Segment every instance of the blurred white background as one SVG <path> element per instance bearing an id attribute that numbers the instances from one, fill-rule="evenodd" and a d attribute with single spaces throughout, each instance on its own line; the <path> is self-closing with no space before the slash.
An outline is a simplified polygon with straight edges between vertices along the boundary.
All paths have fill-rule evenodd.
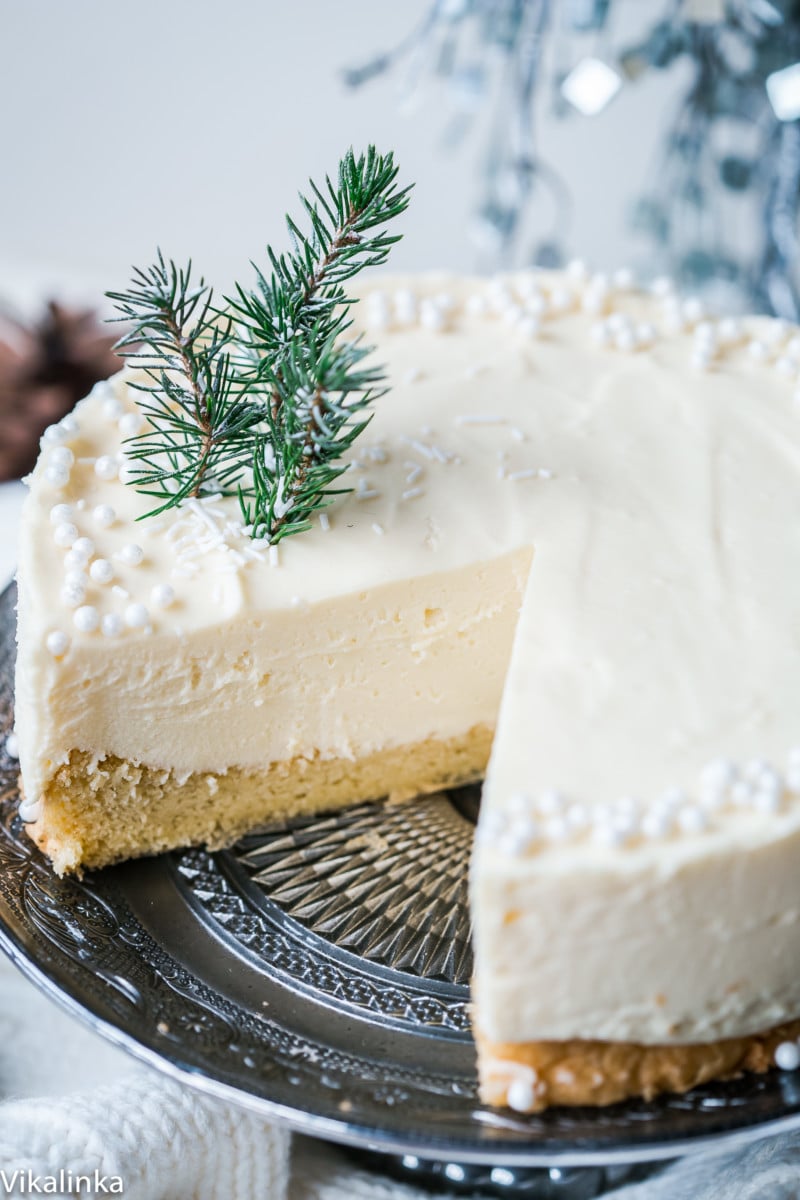
<path id="1" fill-rule="evenodd" d="M 98 0 L 8 0 L 0 6 L 0 128 L 3 162 L 0 196 L 0 295 L 24 306 L 54 288 L 58 294 L 96 297 L 106 288 L 124 285 L 132 263 L 148 263 L 157 244 L 177 260 L 191 255 L 207 277 L 224 286 L 261 255 L 267 240 L 284 245 L 283 218 L 308 176 L 334 169 L 343 148 L 373 141 L 396 152 L 404 177 L 418 186 L 394 266 L 473 268 L 477 257 L 469 235 L 470 211 L 478 193 L 477 167 L 482 145 L 473 138 L 451 154 L 441 148 L 447 98 L 442 94 L 421 95 L 415 111 L 400 111 L 401 71 L 352 92 L 342 82 L 342 68 L 359 64 L 400 41 L 424 15 L 431 0 L 193 0 L 137 0 L 136 6 Z M 653 74 L 623 92 L 599 117 L 552 118 L 548 90 L 543 87 L 539 123 L 542 151 L 564 176 L 577 199 L 568 247 L 601 268 L 636 259 L 636 247 L 626 226 L 629 202 L 655 167 L 657 136 L 675 101 L 674 74 Z M 661 10 L 661 0 L 622 0 L 614 32 L 626 34 Z"/>

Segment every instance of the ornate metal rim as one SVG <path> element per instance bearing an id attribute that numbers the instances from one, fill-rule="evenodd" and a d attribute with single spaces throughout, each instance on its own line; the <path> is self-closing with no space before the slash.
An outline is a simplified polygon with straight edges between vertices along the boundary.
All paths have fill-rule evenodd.
<path id="1" fill-rule="evenodd" d="M 83 882 L 58 880 L 23 832 L 14 810 L 18 799 L 14 764 L 0 754 L 0 947 L 37 986 L 100 1034 L 145 1063 L 207 1093 L 281 1121 L 298 1131 L 357 1147 L 424 1158 L 517 1167 L 587 1166 L 663 1160 L 733 1140 L 748 1141 L 800 1127 L 800 1080 L 778 1073 L 707 1087 L 687 1096 L 635 1103 L 604 1110 L 555 1110 L 533 1119 L 482 1109 L 475 1098 L 473 1075 L 449 1071 L 450 1054 L 469 1055 L 469 1043 L 456 1030 L 403 1032 L 403 1022 L 336 1012 L 277 975 L 259 977 L 266 1013 L 247 1001 L 257 966 L 199 917 L 193 902 L 174 900 L 178 859 L 167 856 L 104 871 Z M 0 732 L 12 724 L 13 590 L 0 596 Z M 392 1057 L 404 1038 L 423 1038 L 431 1059 L 421 1070 L 418 1055 Z M 223 978 L 232 953 L 241 966 L 240 979 Z M 356 1042 L 347 1043 L 348 1022 L 357 1024 Z M 459 988 L 444 984 L 441 992 L 457 995 Z"/>

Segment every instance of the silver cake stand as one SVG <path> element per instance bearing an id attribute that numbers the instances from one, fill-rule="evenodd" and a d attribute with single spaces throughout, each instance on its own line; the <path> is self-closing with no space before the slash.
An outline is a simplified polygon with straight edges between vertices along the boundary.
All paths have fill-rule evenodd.
<path id="1" fill-rule="evenodd" d="M 294 1129 L 371 1153 L 381 1168 L 457 1189 L 582 1200 L 646 1166 L 731 1139 L 751 1139 L 800 1126 L 800 1078 L 777 1071 L 701 1088 L 685 1096 L 631 1102 L 606 1109 L 554 1109 L 532 1118 L 486 1108 L 478 1100 L 467 986 L 472 968 L 466 880 L 479 788 L 461 789 L 402 805 L 360 804 L 345 812 L 291 821 L 253 833 L 228 852 L 189 850 L 107 869 L 80 880 L 57 878 L 18 822 L 17 766 L 0 752 L 0 945 L 27 975 L 77 1016 L 130 1053 L 198 1088 L 284 1122 Z M 11 588 L 0 597 L 0 736 L 13 725 L 14 595 Z"/>

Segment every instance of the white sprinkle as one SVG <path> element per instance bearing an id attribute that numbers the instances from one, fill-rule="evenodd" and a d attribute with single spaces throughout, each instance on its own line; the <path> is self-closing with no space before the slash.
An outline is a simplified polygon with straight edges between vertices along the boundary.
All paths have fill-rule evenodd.
<path id="1" fill-rule="evenodd" d="M 566 813 L 566 819 L 569 826 L 573 833 L 583 832 L 589 826 L 589 813 L 584 805 L 575 803 L 569 806 Z"/>
<path id="2" fill-rule="evenodd" d="M 130 594 L 128 590 L 120 585 L 116 584 L 112 586 L 112 592 L 118 599 L 126 600 L 130 598 Z"/>
<path id="3" fill-rule="evenodd" d="M 144 558 L 144 551 L 138 544 L 130 543 L 123 546 L 118 553 L 119 560 L 130 566 L 137 566 L 141 564 Z"/>
<path id="4" fill-rule="evenodd" d="M 420 310 L 420 323 L 424 329 L 434 332 L 439 332 L 445 329 L 446 319 L 445 315 L 437 304 L 430 300 L 423 300 Z"/>
<path id="5" fill-rule="evenodd" d="M 94 606 L 88 605 L 83 605 L 76 610 L 73 616 L 73 623 L 78 630 L 84 633 L 92 633 L 98 628 L 100 619 L 98 611 Z"/>
<path id="6" fill-rule="evenodd" d="M 527 441 L 527 436 L 524 431 L 517 427 L 512 427 L 510 430 L 510 434 L 515 441 L 522 442 Z"/>
<path id="7" fill-rule="evenodd" d="M 19 744 L 17 734 L 12 731 L 6 736 L 5 745 L 5 750 L 8 757 L 12 759 L 17 760 L 19 756 Z"/>
<path id="8" fill-rule="evenodd" d="M 413 487 L 404 491 L 401 496 L 402 500 L 410 500 L 418 497 L 424 494 L 424 489 L 421 487 Z"/>
<path id="9" fill-rule="evenodd" d="M 25 800 L 20 802 L 18 812 L 21 820 L 26 824 L 36 822 L 41 816 L 43 807 L 42 802 L 38 800 L 30 801 Z"/>
<path id="10" fill-rule="evenodd" d="M 149 624 L 149 612 L 145 605 L 135 602 L 127 605 L 125 610 L 124 617 L 126 625 L 131 628 L 143 628 Z"/>
<path id="11" fill-rule="evenodd" d="M 417 318 L 417 298 L 413 291 L 409 289 L 400 289 L 394 293 L 394 309 L 397 320 L 404 324 L 413 324 Z"/>
<path id="12" fill-rule="evenodd" d="M 77 540 L 79 536 L 79 531 L 76 525 L 65 522 L 57 526 L 54 531 L 54 540 L 57 546 L 64 548 L 71 548 Z"/>
<path id="13" fill-rule="evenodd" d="M 458 425 L 504 425 L 508 423 L 507 418 L 490 414 L 460 414 L 455 417 L 455 423 Z"/>
<path id="14" fill-rule="evenodd" d="M 69 647 L 69 638 L 61 631 L 55 630 L 47 635 L 45 643 L 47 649 L 52 656 L 56 658 L 64 657 Z"/>
<path id="15" fill-rule="evenodd" d="M 667 836 L 671 832 L 672 822 L 670 815 L 665 811 L 654 808 L 645 813 L 641 822 L 641 828 L 643 835 L 649 839 L 657 840 Z"/>
<path id="16" fill-rule="evenodd" d="M 103 401 L 102 410 L 105 417 L 109 420 L 116 420 L 122 415 L 123 411 L 122 403 L 114 396 L 110 396 Z"/>
<path id="17" fill-rule="evenodd" d="M 291 603 L 292 607 L 299 609 L 302 611 L 307 611 L 309 607 L 307 599 L 299 595 L 294 595 L 291 599 Z"/>
<path id="18" fill-rule="evenodd" d="M 72 553 L 80 557 L 85 563 L 89 560 L 93 554 L 95 549 L 94 542 L 89 538 L 85 536 L 76 539 L 72 546 Z"/>
<path id="19" fill-rule="evenodd" d="M 325 532 L 329 531 L 330 527 L 330 522 L 329 515 L 325 512 L 321 512 L 319 515 L 319 522 L 321 529 Z"/>
<path id="20" fill-rule="evenodd" d="M 734 318 L 724 318 L 718 323 L 717 330 L 719 336 L 722 342 L 729 345 L 736 343 L 742 338 L 742 327 L 740 322 Z"/>
<path id="21" fill-rule="evenodd" d="M 687 322 L 693 324 L 702 320 L 705 315 L 706 310 L 704 305 L 700 299 L 696 297 L 690 297 L 685 300 L 682 305 L 682 315 Z"/>
<path id="22" fill-rule="evenodd" d="M 385 531 L 383 526 L 379 523 L 375 522 L 371 524 L 373 532 L 379 535 L 383 535 Z"/>
<path id="23" fill-rule="evenodd" d="M 403 382 L 409 385 L 417 382 L 423 378 L 423 373 L 418 367 L 412 367 L 406 371 L 403 377 Z"/>
<path id="24" fill-rule="evenodd" d="M 646 322 L 636 325 L 636 336 L 639 346 L 644 347 L 649 347 L 655 342 L 658 336 L 658 330 L 653 324 Z"/>
<path id="25" fill-rule="evenodd" d="M 278 544 L 274 544 L 269 546 L 269 563 L 271 567 L 278 567 L 280 564 L 280 553 Z"/>
<path id="26" fill-rule="evenodd" d="M 61 503 L 52 507 L 49 514 L 49 518 L 52 524 L 59 525 L 72 522 L 74 514 L 72 506 L 68 504 Z"/>
<path id="27" fill-rule="evenodd" d="M 547 789 L 539 795 L 537 802 L 537 810 L 544 815 L 554 815 L 563 813 L 565 805 L 565 799 L 562 793 L 554 789 Z"/>
<path id="28" fill-rule="evenodd" d="M 101 528 L 108 528 L 115 522 L 116 518 L 115 510 L 109 505 L 100 504 L 96 506 L 93 511 L 93 519 Z"/>
<path id="29" fill-rule="evenodd" d="M 769 357 L 769 351 L 767 346 L 761 341 L 754 339 L 748 343 L 747 352 L 750 358 L 757 362 L 765 362 Z"/>
<path id="30" fill-rule="evenodd" d="M 101 629 L 104 636 L 109 637 L 118 637 L 123 631 L 124 627 L 124 623 L 121 617 L 115 613 L 108 613 L 103 616 L 101 624 Z"/>
<path id="31" fill-rule="evenodd" d="M 72 450 L 65 446 L 56 446 L 50 453 L 49 458 L 49 462 L 51 466 L 64 468 L 68 470 L 74 465 L 75 459 Z"/>
<path id="32" fill-rule="evenodd" d="M 361 502 L 374 499 L 379 498 L 381 494 L 379 490 L 369 487 L 366 480 L 359 480 L 359 486 L 355 493 L 356 500 Z"/>
<path id="33" fill-rule="evenodd" d="M 681 830 L 687 834 L 698 834 L 704 831 L 707 826 L 707 818 L 702 808 L 695 805 L 687 805 L 679 810 L 677 817 L 678 824 Z"/>
<path id="34" fill-rule="evenodd" d="M 625 838 L 623 832 L 611 825 L 604 822 L 594 826 L 592 832 L 592 840 L 598 845 L 607 849 L 616 849 L 620 847 L 624 844 Z"/>
<path id="35" fill-rule="evenodd" d="M 141 413 L 137 412 L 128 412 L 119 419 L 119 428 L 120 432 L 124 438 L 133 437 L 139 433 L 144 423 L 144 419 Z"/>
<path id="36" fill-rule="evenodd" d="M 60 444 L 66 441 L 68 436 L 67 432 L 59 425 L 54 424 L 47 427 L 44 431 L 41 440 L 43 444 L 54 445 Z"/>
<path id="37" fill-rule="evenodd" d="M 547 480 L 553 479 L 555 477 L 554 472 L 549 469 L 545 468 L 538 468 L 537 474 L 540 479 Z"/>
<path id="38" fill-rule="evenodd" d="M 589 272 L 586 262 L 581 259 L 573 259 L 566 265 L 566 272 L 568 276 L 577 282 L 581 282 L 587 279 Z"/>
<path id="39" fill-rule="evenodd" d="M 794 1071 L 800 1067 L 800 1045 L 796 1042 L 785 1041 L 779 1044 L 774 1051 L 774 1058 L 776 1066 L 781 1070 Z"/>
<path id="40" fill-rule="evenodd" d="M 631 353 L 637 349 L 638 345 L 635 331 L 630 328 L 623 328 L 617 332 L 614 339 L 614 343 L 617 349 L 626 353 Z"/>
<path id="41" fill-rule="evenodd" d="M 507 1090 L 507 1106 L 515 1111 L 525 1113 L 529 1112 L 534 1108 L 536 1101 L 536 1091 L 534 1085 L 526 1079 L 519 1078 L 512 1081 Z"/>
<path id="42" fill-rule="evenodd" d="M 422 475 L 424 469 L 421 465 L 411 462 L 407 462 L 403 464 L 409 469 L 405 479 L 406 483 L 410 484 L 414 484 L 418 478 Z"/>
<path id="43" fill-rule="evenodd" d="M 663 299 L 673 294 L 675 289 L 674 281 L 670 277 L 662 276 L 655 279 L 651 284 L 650 289 L 653 295 Z"/>
<path id="44" fill-rule="evenodd" d="M 486 298 L 479 294 L 473 294 L 467 299 L 466 306 L 466 311 L 473 316 L 484 316 L 488 307 Z"/>
<path id="45" fill-rule="evenodd" d="M 103 455 L 97 458 L 94 468 L 95 472 L 100 479 L 107 481 L 115 479 L 119 473 L 119 466 L 116 458 L 108 455 Z"/>
<path id="46" fill-rule="evenodd" d="M 98 558 L 91 564 L 89 573 L 94 582 L 104 585 L 110 583 L 114 576 L 114 567 L 107 559 Z"/>
<path id="47" fill-rule="evenodd" d="M 70 473 L 68 468 L 54 464 L 45 469 L 44 476 L 47 483 L 56 488 L 64 487 L 69 481 L 70 477 Z"/>
<path id="48" fill-rule="evenodd" d="M 505 478 L 509 481 L 518 481 L 538 477 L 538 470 L 535 468 L 528 468 L 505 474 Z"/>
<path id="49" fill-rule="evenodd" d="M 84 603 L 86 596 L 86 592 L 84 587 L 78 584 L 66 584 L 61 588 L 60 595 L 60 599 L 62 603 L 66 607 L 77 609 Z"/>
<path id="50" fill-rule="evenodd" d="M 175 599 L 175 591 L 169 584 L 163 583 L 153 587 L 151 593 L 151 601 L 155 607 L 165 609 L 171 606 Z"/>
<path id="51" fill-rule="evenodd" d="M 534 338 L 538 336 L 541 331 L 541 323 L 537 317 L 533 316 L 524 316 L 517 324 L 517 328 L 522 335 L 529 338 Z"/>

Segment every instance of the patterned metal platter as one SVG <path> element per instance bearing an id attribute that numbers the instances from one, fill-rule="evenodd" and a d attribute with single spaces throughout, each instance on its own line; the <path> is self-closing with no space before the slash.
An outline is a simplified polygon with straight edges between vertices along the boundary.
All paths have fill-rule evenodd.
<path id="1" fill-rule="evenodd" d="M 478 1102 L 469 1019 L 470 944 L 466 881 L 478 789 L 432 796 L 401 805 L 361 804 L 344 813 L 294 821 L 250 835 L 229 852 L 185 851 L 98 872 L 82 881 L 58 879 L 26 837 L 17 817 L 16 765 L 0 749 L 0 944 L 32 979 L 108 1037 L 154 1065 L 318 1136 L 386 1152 L 514 1167 L 642 1161 L 670 1157 L 726 1136 L 752 1137 L 800 1124 L 800 1078 L 778 1072 L 696 1090 L 688 1096 L 625 1104 L 604 1110 L 554 1110 L 530 1119 L 486 1109 Z M 0 597 L 0 738 L 12 727 L 13 590 Z"/>

